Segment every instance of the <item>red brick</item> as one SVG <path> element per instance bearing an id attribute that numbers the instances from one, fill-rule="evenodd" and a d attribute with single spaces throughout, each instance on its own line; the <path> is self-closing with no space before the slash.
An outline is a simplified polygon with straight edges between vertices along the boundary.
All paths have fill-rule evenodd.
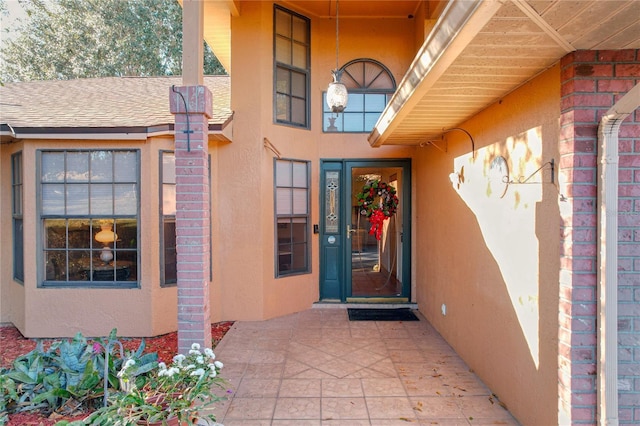
<path id="1" fill-rule="evenodd" d="M 627 140 L 621 139 L 618 142 L 618 152 L 621 154 L 629 153 L 633 152 L 633 144 L 631 140 Z"/>
<path id="2" fill-rule="evenodd" d="M 576 348 L 571 351 L 571 360 L 574 361 L 591 361 L 595 360 L 594 351 L 590 349 L 582 349 Z"/>
<path id="3" fill-rule="evenodd" d="M 590 123 L 595 122 L 595 111 L 592 109 L 575 109 L 574 112 L 574 121 L 577 123 Z"/>
<path id="4" fill-rule="evenodd" d="M 572 55 L 572 62 L 576 63 L 577 62 L 593 62 L 597 60 L 597 56 L 596 53 L 598 52 L 591 50 L 577 50 L 579 51 L 572 52 L 571 57 Z"/>
<path id="5" fill-rule="evenodd" d="M 601 62 L 617 62 L 615 63 L 624 62 L 632 62 L 636 60 L 636 54 L 637 50 L 633 49 L 627 49 L 623 50 L 598 51 L 598 60 Z"/>
<path id="6" fill-rule="evenodd" d="M 591 93 L 596 92 L 596 81 L 589 79 L 574 79 L 573 82 L 573 92 L 586 92 Z"/>
<path id="7" fill-rule="evenodd" d="M 596 315 L 597 311 L 597 303 L 586 303 L 579 302 L 581 303 L 572 303 L 572 315 L 577 316 L 583 316 Z M 588 344 L 587 342 L 582 344 Z"/>
<path id="8" fill-rule="evenodd" d="M 596 139 L 598 135 L 598 126 L 594 124 L 592 125 L 577 125 L 574 127 L 575 131 L 575 136 L 578 138 L 582 138 L 587 137 Z"/>
<path id="9" fill-rule="evenodd" d="M 589 288 L 593 287 L 595 289 L 597 282 L 597 278 L 595 274 L 573 274 L 573 285 L 576 287 L 585 288 Z"/>
<path id="10" fill-rule="evenodd" d="M 589 213 L 578 213 L 573 216 L 572 221 L 573 226 L 578 227 L 593 227 L 597 226 L 597 218 L 595 214 Z"/>
<path id="11" fill-rule="evenodd" d="M 599 106 L 606 107 L 613 105 L 613 99 L 612 95 L 608 94 L 577 94 L 572 96 L 573 106 L 584 106 L 595 107 Z"/>
<path id="12" fill-rule="evenodd" d="M 619 161 L 619 167 L 626 167 L 635 168 L 640 167 L 640 155 L 623 155 L 625 156 L 620 156 Z"/>
<path id="13" fill-rule="evenodd" d="M 573 212 L 594 213 L 595 215 L 596 209 L 596 198 L 586 198 L 582 199 L 573 199 Z"/>
<path id="14" fill-rule="evenodd" d="M 633 80 L 599 80 L 597 84 L 597 92 L 619 92 L 626 93 L 635 85 Z"/>
<path id="15" fill-rule="evenodd" d="M 618 188 L 618 195 L 621 197 L 640 197 L 640 185 L 620 185 Z M 629 175 L 629 180 L 627 181 L 630 181 L 630 177 Z M 621 178 L 621 182 L 623 182 L 622 180 Z"/>
<path id="16" fill-rule="evenodd" d="M 597 188 L 595 185 L 581 184 L 576 185 L 568 184 L 565 191 L 564 195 L 568 197 L 593 197 L 597 196 Z"/>
<path id="17" fill-rule="evenodd" d="M 632 77 L 639 78 L 640 74 L 640 63 L 626 64 L 619 64 L 619 63 L 615 65 L 615 77 Z"/>
<path id="18" fill-rule="evenodd" d="M 595 290 L 590 288 L 574 288 L 572 292 L 572 297 L 575 302 L 591 302 L 595 301 Z"/>
<path id="19" fill-rule="evenodd" d="M 573 331 L 595 331 L 595 318 L 573 318 L 571 322 L 571 327 Z"/>
<path id="20" fill-rule="evenodd" d="M 593 409 L 589 408 L 571 408 L 571 415 L 572 421 L 577 423 L 582 422 L 588 422 L 590 423 L 595 422 L 595 406 Z"/>
<path id="21" fill-rule="evenodd" d="M 628 139 L 636 138 L 640 136 L 640 124 L 630 123 L 631 116 L 629 116 L 621 126 L 619 132 L 619 137 L 622 138 L 630 138 Z"/>

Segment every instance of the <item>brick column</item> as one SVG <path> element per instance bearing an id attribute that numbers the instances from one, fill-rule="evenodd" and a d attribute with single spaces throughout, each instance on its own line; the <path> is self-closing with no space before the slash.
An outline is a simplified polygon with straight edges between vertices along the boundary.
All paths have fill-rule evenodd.
<path id="1" fill-rule="evenodd" d="M 569 200 L 561 205 L 561 254 L 559 332 L 559 424 L 594 424 L 598 422 L 597 401 L 597 266 L 597 129 L 602 115 L 622 96 L 639 81 L 638 50 L 625 50 L 621 51 L 579 51 L 571 53 L 561 60 L 561 134 L 559 139 L 561 191 Z M 635 129 L 621 128 L 621 132 L 638 135 L 638 128 L 636 124 Z M 632 208 L 627 200 L 621 200 L 621 210 Z M 621 182 L 629 179 L 629 173 L 624 170 Z M 628 234 L 623 232 L 623 238 L 629 239 Z M 622 298 L 634 296 L 621 294 Z M 636 333 L 635 338 L 640 340 L 640 335 Z"/>
<path id="2" fill-rule="evenodd" d="M 208 88 L 199 86 L 174 87 L 170 91 L 170 110 L 175 116 L 176 207 L 176 240 L 177 262 L 178 312 L 178 352 L 187 353 L 193 343 L 199 343 L 201 347 L 211 348 L 211 329 L 209 287 L 210 271 L 210 188 L 208 152 L 208 120 L 212 115 L 212 95 Z"/>

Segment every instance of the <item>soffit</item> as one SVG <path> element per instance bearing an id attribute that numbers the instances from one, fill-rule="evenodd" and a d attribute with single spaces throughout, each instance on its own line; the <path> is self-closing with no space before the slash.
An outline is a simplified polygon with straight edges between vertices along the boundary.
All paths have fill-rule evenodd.
<path id="1" fill-rule="evenodd" d="M 373 147 L 385 144 L 415 145 L 440 137 L 444 129 L 455 127 L 553 65 L 569 52 L 576 50 L 611 50 L 640 48 L 640 15 L 637 1 L 502 0 L 479 2 L 449 2 L 404 78 L 392 100 L 368 139 Z"/>

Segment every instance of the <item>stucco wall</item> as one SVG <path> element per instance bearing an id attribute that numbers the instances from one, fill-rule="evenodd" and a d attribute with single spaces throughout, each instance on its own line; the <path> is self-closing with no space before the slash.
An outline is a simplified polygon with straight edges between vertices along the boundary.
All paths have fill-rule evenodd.
<path id="1" fill-rule="evenodd" d="M 335 21 L 311 17 L 311 130 L 274 124 L 273 103 L 273 4 L 269 2 L 242 2 L 240 16 L 232 18 L 232 108 L 234 112 L 233 143 L 220 145 L 216 155 L 218 190 L 214 203 L 218 200 L 220 231 L 219 240 L 214 234 L 213 243 L 218 245 L 220 267 L 214 274 L 221 284 L 222 318 L 254 320 L 283 315 L 309 308 L 319 298 L 319 255 L 317 235 L 311 234 L 311 273 L 274 279 L 274 251 L 273 152 L 263 147 L 263 141 L 266 137 L 285 158 L 311 161 L 311 223 L 319 223 L 319 162 L 321 158 L 410 158 L 415 149 L 403 147 L 370 148 L 366 134 L 322 134 L 322 95 L 331 80 L 331 70 L 335 68 Z M 410 20 L 392 20 L 371 20 L 363 24 L 347 20 L 341 21 L 340 65 L 357 58 L 370 58 L 379 60 L 390 69 L 398 82 L 414 56 L 414 22 Z"/>
<path id="2" fill-rule="evenodd" d="M 556 66 L 459 126 L 473 135 L 476 150 L 473 154 L 470 139 L 461 131 L 448 132 L 439 144 L 446 152 L 425 145 L 416 157 L 417 298 L 420 309 L 455 349 L 523 424 L 554 424 L 556 420 L 559 244 L 558 239 L 559 215 L 558 189 L 551 181 L 550 159 L 558 162 L 560 68 Z M 501 177 L 492 175 L 492 160 L 503 155 L 509 168 L 509 181 L 523 181 L 530 177 L 526 184 L 508 184 L 505 191 Z M 462 175 L 459 187 L 451 184 L 449 176 L 453 171 Z"/>
<path id="3" fill-rule="evenodd" d="M 12 281 L 12 245 L 8 239 L 6 244 L 2 244 L 2 322 L 10 322 L 16 325 L 26 337 L 52 337 L 71 336 L 77 332 L 92 336 L 107 335 L 112 328 L 117 327 L 120 336 L 152 336 L 176 330 L 176 287 L 161 288 L 159 284 L 159 221 L 158 214 L 159 192 L 158 182 L 160 149 L 172 149 L 173 143 L 172 138 L 159 138 L 145 143 L 128 142 L 126 149 L 140 149 L 141 180 L 140 185 L 140 243 L 140 261 L 138 272 L 140 288 L 125 289 L 71 288 L 40 288 L 38 274 L 39 266 L 37 261 L 40 251 L 38 230 L 40 226 L 38 215 L 36 151 L 42 149 L 120 149 L 125 147 L 122 143 L 106 141 L 23 141 L 21 145 L 3 149 L 3 182 L 10 182 L 10 152 L 22 149 L 24 174 L 24 233 L 25 275 L 24 286 Z M 2 229 L 4 235 L 11 234 L 10 185 L 2 186 Z"/>

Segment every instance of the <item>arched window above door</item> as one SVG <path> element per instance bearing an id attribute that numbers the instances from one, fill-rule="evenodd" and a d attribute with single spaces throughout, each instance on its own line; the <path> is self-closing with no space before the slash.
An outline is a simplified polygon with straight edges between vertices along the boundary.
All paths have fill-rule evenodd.
<path id="1" fill-rule="evenodd" d="M 396 89 L 396 82 L 388 68 L 378 61 L 371 59 L 359 58 L 346 63 L 341 69 L 343 71 L 341 81 L 347 87 L 349 94 L 348 104 L 344 112 L 336 114 L 332 112 L 326 104 L 326 93 L 323 93 L 323 132 L 354 133 L 366 133 L 370 132 Z"/>

